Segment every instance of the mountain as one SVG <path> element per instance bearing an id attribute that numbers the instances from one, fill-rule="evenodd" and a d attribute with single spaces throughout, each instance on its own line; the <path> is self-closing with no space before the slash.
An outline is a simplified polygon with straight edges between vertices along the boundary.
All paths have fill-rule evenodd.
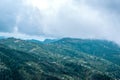
<path id="1" fill-rule="evenodd" d="M 104 59 L 108 60 L 118 65 L 120 65 L 120 61 L 119 63 L 120 59 L 120 46 L 117 44 L 111 41 L 103 40 L 97 40 L 83 39 L 74 39 L 68 38 L 64 38 L 54 43 L 54 45 L 58 46 L 58 45 L 63 47 L 64 45 L 64 47 L 67 46 L 65 47 L 70 46 L 68 47 L 77 51 L 81 51 L 88 54 L 95 56 L 100 57 Z"/>
<path id="2" fill-rule="evenodd" d="M 118 60 L 120 59 L 120 52 L 119 54 L 120 47 L 115 43 L 110 41 L 102 40 L 79 39 L 67 38 L 65 38 L 58 40 L 46 43 L 42 42 L 38 43 L 26 40 L 17 39 L 13 38 L 9 38 L 5 39 L 1 39 L 0 42 L 0 74 L 1 80 L 119 80 L 120 78 L 120 65 Z"/>
<path id="3" fill-rule="evenodd" d="M 27 41 L 39 44 L 42 44 L 42 41 L 37 40 L 33 39 L 29 40 L 27 40 Z"/>
<path id="4" fill-rule="evenodd" d="M 55 42 L 59 40 L 60 39 L 46 39 L 42 42 L 46 44 Z"/>

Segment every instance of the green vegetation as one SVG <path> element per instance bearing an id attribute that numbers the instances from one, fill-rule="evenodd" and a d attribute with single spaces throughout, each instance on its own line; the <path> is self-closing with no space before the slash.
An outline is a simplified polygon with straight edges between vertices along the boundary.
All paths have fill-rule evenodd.
<path id="1" fill-rule="evenodd" d="M 116 44 L 112 42 L 103 40 L 91 40 L 85 39 L 87 40 L 78 39 L 64 38 L 60 40 L 56 40 L 52 41 L 53 40 L 48 40 L 44 43 L 45 42 L 39 42 L 35 40 L 31 40 L 27 41 L 18 39 L 11 38 L 7 38 L 9 39 L 1 39 L 0 42 L 0 80 L 119 80 L 120 78 L 120 61 L 120 47 Z"/>

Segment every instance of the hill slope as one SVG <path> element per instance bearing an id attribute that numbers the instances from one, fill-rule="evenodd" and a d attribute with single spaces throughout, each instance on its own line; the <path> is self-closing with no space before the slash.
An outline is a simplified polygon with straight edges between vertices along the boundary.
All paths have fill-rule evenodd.
<path id="1" fill-rule="evenodd" d="M 115 80 L 115 79 L 119 80 L 120 78 L 120 68 L 118 60 L 120 59 L 118 55 L 120 55 L 119 50 L 119 46 L 112 42 L 97 40 L 88 40 L 74 39 L 66 38 L 52 42 L 44 44 L 40 43 L 39 44 L 35 42 L 20 40 L 21 39 L 7 38 L 9 39 L 4 39 L 0 40 L 0 72 L 1 80 Z M 108 53 L 109 53 L 110 57 L 114 57 L 114 59 L 115 60 L 109 59 Z M 114 55 L 111 51 L 115 52 L 115 57 L 114 56 Z"/>

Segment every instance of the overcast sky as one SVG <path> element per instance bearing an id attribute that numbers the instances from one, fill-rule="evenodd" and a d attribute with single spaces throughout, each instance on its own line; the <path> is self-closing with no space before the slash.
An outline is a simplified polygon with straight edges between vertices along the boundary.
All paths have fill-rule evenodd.
<path id="1" fill-rule="evenodd" d="M 28 38 L 28 39 L 32 38 L 44 40 L 42 39 L 47 38 L 58 38 L 65 37 L 82 38 L 86 38 L 105 39 L 112 40 L 117 42 L 120 43 L 120 36 L 119 38 L 120 32 L 120 0 L 0 0 L 0 35 L 3 36 L 13 36 L 19 38 Z"/>

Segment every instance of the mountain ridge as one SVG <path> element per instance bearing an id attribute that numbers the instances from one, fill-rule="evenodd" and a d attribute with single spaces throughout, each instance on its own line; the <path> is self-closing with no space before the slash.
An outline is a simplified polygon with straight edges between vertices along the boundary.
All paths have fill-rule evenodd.
<path id="1" fill-rule="evenodd" d="M 36 80 L 68 80 L 66 79 L 73 80 L 109 80 L 120 79 L 119 74 L 120 67 L 118 63 L 115 62 L 100 56 L 89 54 L 91 53 L 87 53 L 84 51 L 82 51 L 82 47 L 80 46 L 81 42 L 82 44 L 83 47 L 85 44 L 86 43 L 83 44 L 84 41 L 80 42 L 82 39 L 73 39 L 72 40 L 67 38 L 68 39 L 67 41 L 63 39 L 64 40 L 61 39 L 54 42 L 52 42 L 45 44 L 38 44 L 38 43 L 25 40 L 17 39 L 13 38 L 10 38 L 6 39 L 0 40 L 0 44 L 2 44 L 3 48 L 0 47 L 0 53 L 3 55 L 0 55 L 1 57 L 5 57 L 6 58 L 2 58 L 3 60 L 1 60 L 0 60 L 4 65 L 4 66 L 9 68 L 9 67 L 8 63 L 4 63 L 3 61 L 4 59 L 7 61 L 11 58 L 6 59 L 8 58 L 6 57 L 10 57 L 12 58 L 12 63 L 14 63 L 16 65 L 10 64 L 12 66 L 16 66 L 20 67 L 16 69 L 17 73 L 20 78 L 21 75 L 22 80 L 34 80 L 36 77 Z M 116 51 L 116 52 L 119 51 L 119 47 L 118 46 L 114 45 L 110 42 L 109 43 L 108 41 L 110 50 L 112 49 Z M 95 43 L 94 45 L 98 46 L 99 48 L 97 49 L 101 51 L 102 47 Z M 103 47 L 104 51 L 105 51 L 106 49 L 109 54 L 109 49 Z M 10 73 L 11 71 L 11 69 L 13 73 L 14 71 L 10 67 L 10 71 L 7 72 Z M 15 76 L 13 76 L 12 79 L 15 80 Z M 116 50 L 112 47 L 116 46 Z M 91 45 L 92 44 L 90 44 L 90 48 L 92 48 Z M 113 57 L 116 59 L 117 61 L 117 57 Z M 104 41 L 99 44 L 104 43 Z M 108 53 L 103 53 L 106 55 Z M 88 50 L 87 46 L 86 49 L 87 50 Z M 32 71 L 32 75 L 31 73 L 30 71 Z M 6 48 L 7 46 L 7 49 L 3 49 Z M 20 65 L 16 64 L 19 63 Z M 105 44 L 106 46 L 108 45 L 106 44 Z M 14 55 L 14 56 L 11 55 L 15 54 Z M 21 74 L 25 73 L 24 74 L 24 75 Z M 117 55 L 119 54 L 118 52 Z M 41 76 L 36 76 L 39 75 Z"/>

